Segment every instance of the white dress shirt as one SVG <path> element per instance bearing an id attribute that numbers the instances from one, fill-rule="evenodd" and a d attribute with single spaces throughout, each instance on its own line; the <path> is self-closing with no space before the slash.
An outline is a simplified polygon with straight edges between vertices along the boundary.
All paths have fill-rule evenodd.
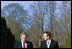
<path id="1" fill-rule="evenodd" d="M 24 46 L 24 42 L 22 41 L 21 40 L 22 48 Z M 25 48 L 27 48 L 27 43 L 25 43 Z"/>
<path id="2" fill-rule="evenodd" d="M 46 43 L 47 44 L 47 48 L 49 48 L 51 43 L 51 39 L 48 39 Z"/>

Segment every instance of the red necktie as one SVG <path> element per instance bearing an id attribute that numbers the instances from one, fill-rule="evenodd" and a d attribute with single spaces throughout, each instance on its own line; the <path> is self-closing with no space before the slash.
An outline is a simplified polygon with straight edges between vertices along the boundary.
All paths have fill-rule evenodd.
<path id="1" fill-rule="evenodd" d="M 27 48 L 25 47 L 25 43 L 24 41 L 22 49 L 23 48 Z"/>
<path id="2" fill-rule="evenodd" d="M 25 41 L 24 43 L 24 49 L 25 47 Z"/>

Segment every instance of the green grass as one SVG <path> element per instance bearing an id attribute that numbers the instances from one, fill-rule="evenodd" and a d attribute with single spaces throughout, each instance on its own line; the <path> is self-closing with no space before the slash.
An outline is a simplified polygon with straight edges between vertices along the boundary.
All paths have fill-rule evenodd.
<path id="1" fill-rule="evenodd" d="M 68 33 L 65 41 L 65 44 L 64 45 L 60 45 L 60 48 L 71 48 L 71 35 L 69 34 Z"/>

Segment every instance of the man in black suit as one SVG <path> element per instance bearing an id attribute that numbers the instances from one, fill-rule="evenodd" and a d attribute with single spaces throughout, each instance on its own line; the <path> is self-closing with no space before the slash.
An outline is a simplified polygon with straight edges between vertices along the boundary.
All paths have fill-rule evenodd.
<path id="1" fill-rule="evenodd" d="M 44 32 L 43 37 L 44 41 L 41 42 L 41 48 L 59 48 L 58 43 L 58 42 L 52 39 L 51 38 L 51 34 L 48 30 L 48 32 Z"/>
<path id="2" fill-rule="evenodd" d="M 20 36 L 20 41 L 19 41 L 16 43 L 15 44 L 14 48 L 33 48 L 33 46 L 32 42 L 28 41 L 27 40 L 27 34 L 25 33 L 21 33 Z"/>

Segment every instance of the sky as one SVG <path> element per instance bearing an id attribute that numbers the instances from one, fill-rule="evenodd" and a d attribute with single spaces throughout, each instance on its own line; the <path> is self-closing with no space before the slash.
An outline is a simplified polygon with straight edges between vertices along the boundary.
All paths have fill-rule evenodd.
<path id="1" fill-rule="evenodd" d="M 29 14 L 30 13 L 31 13 L 30 9 L 30 5 L 35 1 L 1 1 L 1 9 L 2 9 L 6 6 L 12 3 L 17 3 L 22 6 L 23 6 L 23 8 L 27 10 Z M 59 4 L 61 2 L 59 1 L 55 1 Z"/>
<path id="2" fill-rule="evenodd" d="M 32 1 L 1 1 L 1 9 L 2 9 L 6 6 L 12 3 L 17 3 L 25 9 L 23 10 L 27 10 L 29 15 L 30 13 L 31 15 L 30 9 L 29 11 L 30 5 L 34 2 Z M 26 23 L 26 25 L 27 25 L 27 24 Z M 25 25 L 24 24 L 24 26 L 25 26 Z"/>
<path id="3" fill-rule="evenodd" d="M 1 1 L 1 9 L 2 9 L 6 6 L 12 3 L 17 3 L 22 6 L 23 6 L 23 8 L 27 10 L 29 15 L 30 14 L 31 14 L 32 11 L 28 10 L 30 9 L 30 5 L 34 2 L 32 1 Z M 60 1 L 57 1 L 57 4 L 60 4 Z M 44 27 L 48 26 L 46 25 L 45 23 Z M 46 23 L 48 22 L 43 22 Z M 59 10 L 58 11 L 59 13 Z M 45 18 L 45 20 L 46 20 L 46 19 Z"/>
<path id="4" fill-rule="evenodd" d="M 33 15 L 32 14 L 30 10 L 30 5 L 34 2 L 32 1 L 1 1 L 1 9 L 2 9 L 6 6 L 12 3 L 17 3 L 25 9 L 23 10 L 27 10 L 29 15 Z"/>
<path id="5" fill-rule="evenodd" d="M 32 1 L 1 1 L 1 9 L 5 7 L 5 6 L 10 4 L 13 3 L 17 3 L 24 7 L 26 9 L 30 8 L 28 7 L 34 2 Z"/>

